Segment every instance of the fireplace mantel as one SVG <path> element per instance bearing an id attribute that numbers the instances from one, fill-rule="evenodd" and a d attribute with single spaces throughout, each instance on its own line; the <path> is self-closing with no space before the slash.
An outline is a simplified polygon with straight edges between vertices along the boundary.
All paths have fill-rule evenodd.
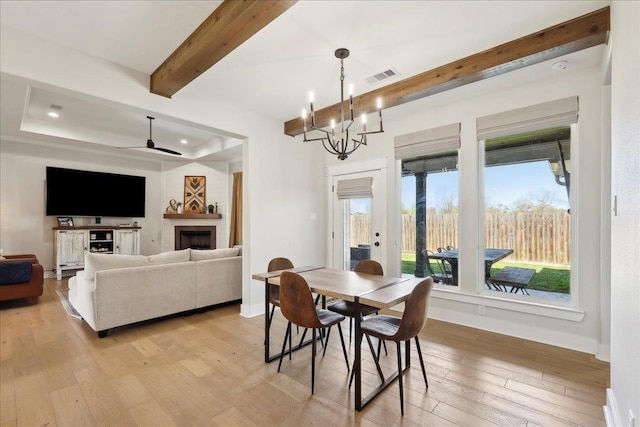
<path id="1" fill-rule="evenodd" d="M 193 213 L 171 214 L 167 214 L 163 214 L 163 218 L 168 219 L 221 219 L 222 215 L 219 213 L 203 214 L 205 213 Z"/>

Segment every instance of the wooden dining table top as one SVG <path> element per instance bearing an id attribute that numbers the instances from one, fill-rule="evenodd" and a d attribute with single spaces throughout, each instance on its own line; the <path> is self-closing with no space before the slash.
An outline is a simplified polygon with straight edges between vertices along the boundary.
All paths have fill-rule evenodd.
<path id="1" fill-rule="evenodd" d="M 358 296 L 361 302 L 381 308 L 396 304 L 407 298 L 413 288 L 422 279 L 414 278 L 401 278 L 389 276 L 385 276 L 319 267 L 301 267 L 274 272 L 255 274 L 251 277 L 257 280 L 268 280 L 268 284 L 280 285 L 280 274 L 284 271 L 293 271 L 301 275 L 307 282 L 312 292 L 331 297 L 352 301 Z"/>

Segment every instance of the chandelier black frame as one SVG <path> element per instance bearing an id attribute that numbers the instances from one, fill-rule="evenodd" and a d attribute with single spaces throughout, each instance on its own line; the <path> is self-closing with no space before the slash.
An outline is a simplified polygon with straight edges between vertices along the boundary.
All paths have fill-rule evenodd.
<path id="1" fill-rule="evenodd" d="M 340 132 L 336 136 L 335 125 L 335 121 L 331 119 L 331 131 L 316 127 L 313 100 L 313 93 L 310 93 L 310 107 L 311 125 L 309 130 L 323 132 L 323 136 L 312 138 L 307 138 L 307 123 L 306 125 L 307 114 L 306 110 L 302 109 L 303 129 L 303 142 L 322 141 L 324 149 L 333 155 L 337 155 L 339 160 L 344 160 L 358 148 L 362 145 L 367 145 L 367 135 L 384 132 L 381 111 L 381 98 L 377 99 L 379 129 L 372 131 L 366 131 L 366 114 L 362 113 L 362 132 L 357 132 L 356 136 L 360 136 L 359 140 L 354 138 L 350 138 L 349 133 L 350 128 L 354 122 L 353 96 L 351 88 L 349 95 L 349 119 L 347 124 L 345 124 L 344 85 L 344 59 L 348 57 L 350 52 L 345 48 L 340 48 L 335 51 L 335 55 L 340 61 L 341 66 L 340 81 Z"/>

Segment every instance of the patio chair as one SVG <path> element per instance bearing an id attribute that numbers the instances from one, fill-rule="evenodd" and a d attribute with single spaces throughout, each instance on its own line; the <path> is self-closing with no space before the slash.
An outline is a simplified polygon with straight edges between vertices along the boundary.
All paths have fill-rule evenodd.
<path id="1" fill-rule="evenodd" d="M 428 275 L 432 277 L 435 282 L 440 282 L 446 285 L 452 284 L 453 277 L 451 265 L 448 261 L 437 258 L 432 258 L 433 252 L 429 250 L 425 249 L 422 253 L 425 263 L 425 269 Z M 437 273 L 433 270 L 430 261 L 433 260 L 436 264 L 440 266 L 442 272 Z"/>

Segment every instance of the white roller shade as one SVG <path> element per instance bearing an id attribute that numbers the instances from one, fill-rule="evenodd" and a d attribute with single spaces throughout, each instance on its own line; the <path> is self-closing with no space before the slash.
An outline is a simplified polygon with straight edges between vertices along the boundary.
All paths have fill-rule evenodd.
<path id="1" fill-rule="evenodd" d="M 512 135 L 577 123 L 578 117 L 578 97 L 574 96 L 558 100 L 486 116 L 477 119 L 477 136 L 478 140 L 484 140 Z"/>
<path id="2" fill-rule="evenodd" d="M 454 151 L 460 149 L 460 123 L 451 124 L 394 137 L 395 159 L 406 159 L 426 156 L 441 153 Z"/>
<path id="3" fill-rule="evenodd" d="M 337 193 L 338 199 L 373 198 L 373 193 L 372 189 L 373 179 L 372 177 L 364 177 L 355 179 L 341 180 L 337 182 Z"/>

